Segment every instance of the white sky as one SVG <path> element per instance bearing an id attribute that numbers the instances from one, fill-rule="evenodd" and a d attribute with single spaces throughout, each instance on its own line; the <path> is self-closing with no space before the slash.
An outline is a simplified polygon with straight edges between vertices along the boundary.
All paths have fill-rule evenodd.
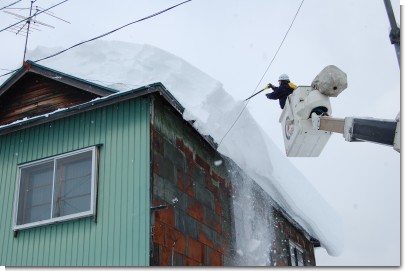
<path id="1" fill-rule="evenodd" d="M 333 115 L 337 117 L 358 116 L 394 119 L 400 109 L 400 74 L 394 47 L 389 40 L 389 24 L 383 0 L 346 0 L 334 1 L 306 0 L 286 40 L 260 86 L 270 82 L 277 83 L 278 74 L 287 73 L 296 85 L 309 85 L 313 79 L 326 65 L 334 64 L 347 73 L 349 87 L 339 97 L 331 99 Z M 281 42 L 302 0 L 279 1 L 253 0 L 249 1 L 235 0 L 194 0 L 186 4 L 152 19 L 130 26 L 102 39 L 151 44 L 177 55 L 222 83 L 227 91 L 237 99 L 242 100 L 251 95 Z M 316 251 L 317 265 L 400 265 L 400 155 L 390 147 L 369 143 L 346 143 L 341 135 L 333 135 L 319 158 L 289 158 L 323 196 L 344 218 L 346 238 L 344 253 L 338 257 L 330 257 L 323 248 Z M 30 36 L 27 49 L 33 49 L 37 46 L 55 46 L 68 47 L 181 2 L 169 0 L 144 1 L 136 0 L 123 0 L 119 2 L 89 0 L 85 1 L 71 0 L 52 10 L 53 14 L 72 23 L 68 24 L 46 15 L 39 15 L 38 20 L 53 25 L 55 29 L 41 27 Z M 281 128 L 278 121 L 281 111 L 277 101 L 272 101 L 259 94 L 249 104 L 247 108 L 280 149 L 284 150 Z M 15 69 L 22 65 L 25 38 L 3 30 L 0 34 L 2 45 L 0 53 L 0 69 Z M 0 29 L 16 21 L 12 16 L 0 11 Z M 38 0 L 34 5 L 46 8 L 60 1 Z M 392 0 L 394 11 L 399 15 L 399 0 Z M 23 0 L 14 7 L 29 7 L 30 1 Z M 0 0 L 0 8 L 16 1 Z M 26 16 L 28 11 L 15 11 Z"/>

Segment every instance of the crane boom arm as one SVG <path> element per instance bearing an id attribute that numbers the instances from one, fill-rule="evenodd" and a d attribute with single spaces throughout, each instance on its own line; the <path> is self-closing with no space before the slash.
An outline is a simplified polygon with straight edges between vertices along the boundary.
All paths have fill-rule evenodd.
<path id="1" fill-rule="evenodd" d="M 370 118 L 363 118 L 347 117 L 343 119 L 341 118 L 335 118 L 327 116 L 319 116 L 313 112 L 311 116 L 313 127 L 317 130 L 332 132 L 343 134 L 345 140 L 350 142 L 355 141 L 361 141 L 372 142 L 386 145 L 393 146 L 395 150 L 400 151 L 400 126 L 399 115 L 396 120 L 386 120 Z"/>

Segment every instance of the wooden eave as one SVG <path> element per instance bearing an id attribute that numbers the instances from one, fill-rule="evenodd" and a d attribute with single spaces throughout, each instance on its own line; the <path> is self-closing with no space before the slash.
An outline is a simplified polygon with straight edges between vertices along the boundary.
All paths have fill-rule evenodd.
<path id="1" fill-rule="evenodd" d="M 4 93 L 27 73 L 33 73 L 38 74 L 53 80 L 61 82 L 67 85 L 69 85 L 100 96 L 106 96 L 117 92 L 116 90 L 83 80 L 79 78 L 60 72 L 38 64 L 31 61 L 26 61 L 20 69 L 16 71 L 13 75 L 0 86 L 0 97 Z"/>
<path id="2" fill-rule="evenodd" d="M 117 91 L 56 71 L 28 61 L 12 76 L 0 87 L 0 125 L 5 125 L 26 118 L 30 118 L 52 112 L 58 109 L 66 108 L 87 102 L 96 98 L 107 96 L 117 92 Z"/>
<path id="3" fill-rule="evenodd" d="M 34 126 L 66 117 L 83 112 L 106 106 L 130 99 L 139 97 L 154 93 L 158 93 L 174 108 L 180 113 L 184 112 L 184 107 L 171 95 L 161 83 L 156 83 L 136 89 L 128 91 L 115 93 L 111 95 L 96 99 L 68 108 L 47 114 L 37 116 L 6 125 L 0 126 L 0 135 L 7 134 L 19 130 Z"/>

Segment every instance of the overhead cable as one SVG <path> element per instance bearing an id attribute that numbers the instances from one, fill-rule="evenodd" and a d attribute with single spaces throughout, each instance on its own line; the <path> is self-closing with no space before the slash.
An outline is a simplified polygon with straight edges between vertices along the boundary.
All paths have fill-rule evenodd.
<path id="1" fill-rule="evenodd" d="M 59 3 L 48 8 L 37 13 L 22 20 L 5 28 L 0 30 L 0 32 L 1 32 L 13 27 L 13 26 L 17 25 L 22 22 L 25 22 L 36 16 L 53 8 L 64 3 L 65 2 L 69 1 L 70 0 L 65 0 L 61 2 L 59 2 Z"/>
<path id="2" fill-rule="evenodd" d="M 136 23 L 146 20 L 161 14 L 170 10 L 186 3 L 191 1 L 193 0 L 188 0 L 173 6 L 166 9 L 153 14 L 138 20 L 134 21 L 103 34 L 85 41 L 76 44 L 72 46 L 49 56 L 39 59 L 33 62 L 38 62 L 46 59 L 54 57 L 65 52 L 78 46 L 82 45 L 91 41 L 93 41 L 111 34 L 119 30 Z"/>
<path id="3" fill-rule="evenodd" d="M 305 0 L 302 0 L 302 1 L 290 25 L 276 52 L 259 81 L 254 90 L 251 95 L 253 95 L 258 87 L 261 83 L 267 73 L 269 69 L 279 52 L 290 30 L 293 25 L 298 14 Z M 229 133 L 233 128 L 245 110 L 250 100 L 247 100 L 244 106 L 239 114 L 235 120 L 219 142 L 218 147 L 220 146 L 224 139 Z"/>
<path id="4" fill-rule="evenodd" d="M 34 61 L 32 62 L 37 62 L 54 57 L 63 53 L 71 49 L 89 42 L 100 38 L 108 35 L 128 26 L 148 19 L 156 16 L 166 12 L 170 10 L 186 3 L 191 1 L 193 0 L 188 0 L 175 5 L 158 12 L 135 21 L 129 23 L 120 27 L 103 34 L 88 40 L 81 42 L 69 47 L 69 48 L 65 49 L 46 57 Z M 7 73 L 0 75 L 0 77 L 2 77 L 13 73 L 20 69 L 16 69 Z"/>
<path id="5" fill-rule="evenodd" d="M 19 0 L 15 2 L 8 5 L 4 7 L 0 8 L 0 11 L 14 5 L 22 1 L 23 0 Z"/>

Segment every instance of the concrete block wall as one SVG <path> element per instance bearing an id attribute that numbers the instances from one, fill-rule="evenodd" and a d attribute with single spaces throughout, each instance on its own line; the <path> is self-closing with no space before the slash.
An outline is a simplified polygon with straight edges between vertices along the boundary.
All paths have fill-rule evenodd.
<path id="1" fill-rule="evenodd" d="M 154 209 L 151 213 L 151 265 L 160 266 L 186 266 L 193 265 L 216 266 L 229 265 L 231 260 L 232 234 L 232 226 L 230 205 L 231 199 L 231 189 L 230 182 L 226 177 L 224 165 L 214 165 L 222 159 L 217 152 L 206 142 L 201 138 L 191 126 L 184 123 L 179 123 L 174 113 L 164 107 L 157 110 L 156 121 L 152 129 L 152 148 L 151 152 L 153 165 L 152 192 L 152 207 L 160 206 L 164 209 Z"/>
<path id="2" fill-rule="evenodd" d="M 278 210 L 278 206 L 267 193 L 252 180 L 231 160 L 223 157 L 215 150 L 188 124 L 174 111 L 163 103 L 156 99 L 153 114 L 153 124 L 151 128 L 151 163 L 152 176 L 151 185 L 152 189 L 151 196 L 152 207 L 162 207 L 151 211 L 151 239 L 150 264 L 154 266 L 192 266 L 205 265 L 218 266 L 222 265 L 229 266 L 250 263 L 244 259 L 239 259 L 237 239 L 241 240 L 240 236 L 236 238 L 236 224 L 250 216 L 252 238 L 263 240 L 264 236 L 254 236 L 255 227 L 267 227 L 268 235 L 264 242 L 272 249 L 268 251 L 269 257 L 264 264 L 274 266 L 289 266 L 289 239 L 304 248 L 304 255 L 305 265 L 315 265 L 314 246 L 302 232 Z M 235 199 L 242 197 L 247 187 L 254 199 L 251 211 L 246 205 L 237 206 Z M 256 214 L 247 216 L 242 213 L 252 211 Z M 242 242 L 249 241 L 242 238 Z M 174 200 L 178 202 L 173 204 Z"/>

